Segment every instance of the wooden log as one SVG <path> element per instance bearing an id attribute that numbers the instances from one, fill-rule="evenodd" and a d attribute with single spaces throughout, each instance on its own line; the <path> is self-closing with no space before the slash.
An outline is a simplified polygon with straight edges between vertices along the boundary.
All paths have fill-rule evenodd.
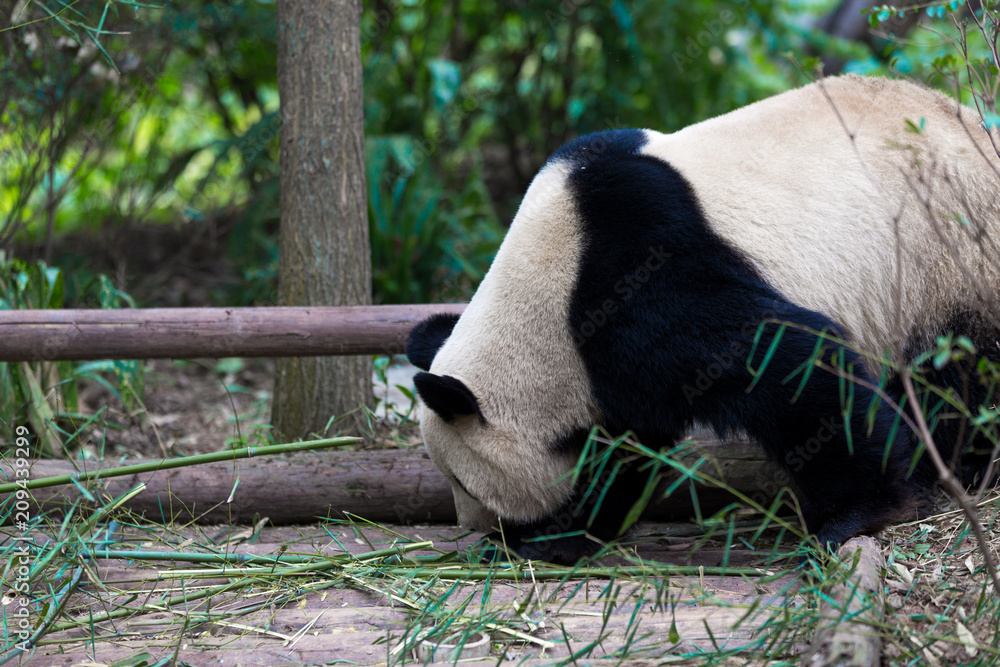
<path id="1" fill-rule="evenodd" d="M 461 313 L 465 304 L 430 304 L 336 307 L 184 308 L 101 310 L 0 310 L 0 362 L 60 360 L 314 356 L 385 354 L 402 354 L 408 331 L 419 321 L 435 313 Z"/>
<path id="2" fill-rule="evenodd" d="M 312 523 L 319 517 L 338 516 L 348 512 L 379 522 L 426 523 L 454 522 L 456 517 L 450 483 L 433 465 L 424 450 L 346 450 L 328 454 L 305 453 L 288 456 L 244 459 L 240 461 L 200 465 L 125 477 L 108 478 L 102 481 L 106 496 L 114 498 L 143 482 L 147 489 L 127 502 L 126 507 L 152 521 L 191 520 L 216 523 L 250 523 L 255 516 L 268 517 L 275 524 Z M 725 444 L 706 441 L 687 461 L 692 465 L 703 452 L 711 459 L 700 469 L 720 475 L 732 487 L 764 503 L 774 496 L 769 492 L 779 471 L 765 461 L 759 449 L 747 447 L 745 443 Z M 688 520 L 695 514 L 688 486 L 682 486 L 668 499 L 648 508 L 647 518 L 663 520 Z M 73 485 L 32 490 L 38 505 L 31 511 L 61 510 L 81 496 Z M 707 516 L 735 500 L 729 492 L 715 488 L 697 487 L 700 513 Z M 38 460 L 33 463 L 29 479 L 73 473 L 76 469 L 67 461 Z M 13 479 L 10 466 L 0 465 L 0 478 Z"/>
<path id="3" fill-rule="evenodd" d="M 858 557 L 858 564 L 852 575 L 847 581 L 835 586 L 821 604 L 820 611 L 821 620 L 812 644 L 801 664 L 816 667 L 835 665 L 839 667 L 878 667 L 881 663 L 881 645 L 880 628 L 883 619 L 882 582 L 881 572 L 885 567 L 885 560 L 879 545 L 872 537 L 863 536 L 849 539 L 836 554 L 849 568 Z"/>
<path id="4" fill-rule="evenodd" d="M 424 450 L 367 450 L 363 451 L 343 451 L 328 455 L 309 452 L 295 455 L 245 459 L 221 464 L 207 464 L 102 480 L 106 495 L 114 498 L 141 483 L 146 483 L 146 490 L 128 502 L 127 507 L 153 521 L 192 520 L 219 523 L 249 523 L 256 515 L 269 517 L 274 524 L 313 523 L 318 517 L 340 516 L 342 512 L 352 512 L 377 521 L 416 522 L 454 519 L 455 513 L 449 482 L 436 470 Z M 72 485 L 31 490 L 41 510 L 60 509 L 80 496 Z M 30 479 L 73 472 L 72 463 L 38 460 L 31 468 Z M 7 466 L 2 466 L 2 475 L 10 475 Z"/>

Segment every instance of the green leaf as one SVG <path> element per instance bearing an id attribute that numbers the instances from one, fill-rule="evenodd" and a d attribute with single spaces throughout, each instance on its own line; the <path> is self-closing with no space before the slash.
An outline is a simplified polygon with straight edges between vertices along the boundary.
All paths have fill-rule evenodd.
<path id="1" fill-rule="evenodd" d="M 60 269 L 56 268 L 47 268 L 45 271 L 47 292 L 44 307 L 50 309 L 58 309 L 63 307 L 64 303 L 65 288 L 64 284 L 63 275 Z"/>
<path id="2" fill-rule="evenodd" d="M 130 411 L 139 407 L 144 395 L 144 385 L 143 364 L 137 360 L 116 360 L 114 364 L 115 368 L 115 375 L 117 380 L 121 398 Z"/>
<path id="3" fill-rule="evenodd" d="M 149 665 L 152 661 L 152 656 L 147 652 L 142 652 L 117 661 L 111 664 L 109 667 L 139 667 L 143 665 Z"/>
<path id="4" fill-rule="evenodd" d="M 661 479 L 661 475 L 658 474 L 662 464 L 657 458 L 653 462 L 653 468 L 647 479 L 646 484 L 641 494 L 629 511 L 622 523 L 621 532 L 625 531 L 638 521 L 641 515 L 648 506 L 651 501 L 657 485 Z"/>
<path id="5" fill-rule="evenodd" d="M 66 411 L 73 412 L 77 412 L 79 408 L 78 390 L 74 373 L 73 362 L 69 361 L 56 361 L 57 374 L 61 380 L 60 390 Z"/>
<path id="6" fill-rule="evenodd" d="M 95 498 L 83 484 L 79 481 L 75 479 L 71 479 L 70 481 L 76 488 L 79 493 L 89 502 L 94 502 L 97 500 Z"/>
<path id="7" fill-rule="evenodd" d="M 116 304 L 114 287 L 109 278 L 102 273 L 99 277 L 99 296 L 102 309 L 109 309 L 114 308 Z"/>
<path id="8" fill-rule="evenodd" d="M 1000 114 L 993 112 L 986 111 L 983 115 L 983 122 L 984 126 L 988 129 L 992 129 L 1000 127 Z"/>
<path id="9" fill-rule="evenodd" d="M 56 427 L 54 412 L 46 397 L 46 391 L 41 384 L 40 374 L 34 369 L 32 364 L 21 364 L 19 376 L 22 393 L 30 399 L 31 409 L 29 415 L 29 419 L 36 434 L 51 454 L 58 457 L 62 452 L 63 446 Z"/>
<path id="10" fill-rule="evenodd" d="M 676 619 L 672 618 L 671 624 L 668 636 L 670 642 L 675 645 L 679 642 L 680 638 L 679 632 L 678 632 L 675 620 Z"/>
<path id="11" fill-rule="evenodd" d="M 242 371 L 244 367 L 244 362 L 242 358 L 235 357 L 233 358 L 224 358 L 217 361 L 215 367 L 215 372 L 222 374 L 227 374 L 236 373 Z"/>
<path id="12" fill-rule="evenodd" d="M 449 104 L 453 101 L 461 83 L 461 77 L 459 67 L 455 62 L 445 59 L 433 59 L 428 61 L 427 65 L 432 77 L 432 93 L 439 107 Z"/>

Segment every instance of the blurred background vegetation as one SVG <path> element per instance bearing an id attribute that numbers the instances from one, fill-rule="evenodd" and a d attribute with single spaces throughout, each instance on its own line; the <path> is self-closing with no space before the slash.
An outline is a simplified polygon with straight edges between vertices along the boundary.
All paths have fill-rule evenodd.
<path id="1" fill-rule="evenodd" d="M 961 2 L 904 12 L 882 7 L 877 33 L 866 32 L 865 3 L 806 0 L 713 2 L 634 0 L 377 0 L 364 2 L 361 20 L 367 165 L 375 302 L 398 303 L 466 299 L 483 275 L 532 176 L 549 152 L 577 134 L 629 125 L 670 131 L 806 82 L 821 61 L 829 71 L 900 73 L 950 88 L 940 70 L 957 67 L 951 43 L 914 23 L 954 34 L 950 11 L 964 11 Z M 60 267 L 65 305 L 99 305 L 93 285 L 101 273 L 145 306 L 269 304 L 274 301 L 278 210 L 277 173 L 280 118 L 275 61 L 275 6 L 267 1 L 137 3 L 58 0 L 36 2 L 0 0 L 0 23 L 12 26 L 0 33 L 0 240 L 6 270 L 25 271 L 24 260 Z M 906 34 L 905 41 L 886 39 L 893 31 Z"/>

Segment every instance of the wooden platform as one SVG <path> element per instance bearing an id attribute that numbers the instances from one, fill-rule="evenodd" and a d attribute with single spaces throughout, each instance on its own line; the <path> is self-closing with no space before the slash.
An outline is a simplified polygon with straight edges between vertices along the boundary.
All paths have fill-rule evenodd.
<path id="1" fill-rule="evenodd" d="M 738 660 L 745 665 L 768 634 L 767 623 L 785 606 L 798 604 L 795 575 L 768 571 L 765 554 L 733 549 L 729 553 L 727 568 L 756 568 L 761 576 L 723 576 L 688 570 L 684 575 L 627 576 L 551 581 L 533 577 L 534 568 L 523 571 L 518 581 L 438 582 L 433 593 L 425 579 L 396 578 L 371 586 L 377 577 L 352 578 L 350 566 L 331 572 L 326 588 L 287 603 L 286 599 L 318 579 L 289 580 L 285 588 L 269 583 L 214 597 L 209 605 L 199 601 L 158 608 L 162 601 L 228 581 L 198 577 L 198 570 L 217 566 L 163 562 L 157 567 L 121 561 L 93 560 L 86 564 L 83 583 L 69 601 L 70 615 L 85 622 L 99 612 L 145 605 L 152 611 L 123 620 L 106 620 L 46 635 L 26 665 L 105 665 L 140 654 L 149 654 L 148 664 L 172 656 L 192 665 L 303 665 L 341 661 L 345 664 L 414 664 L 413 651 L 399 648 L 421 628 L 430 627 L 459 610 L 463 618 L 516 620 L 491 633 L 490 655 L 482 663 L 495 665 L 500 658 L 546 665 L 575 656 L 592 664 L 615 664 L 626 651 L 631 665 L 638 658 L 685 661 L 704 651 L 749 648 Z M 432 541 L 436 550 L 464 550 L 479 536 L 456 538 L 454 526 L 392 527 L 399 536 L 342 524 L 320 526 L 269 528 L 256 533 L 245 527 L 196 527 L 180 531 L 128 528 L 111 549 L 191 553 L 198 545 L 215 544 L 219 553 L 266 554 L 320 554 L 366 553 L 406 541 Z M 641 560 L 711 568 L 723 565 L 720 549 L 700 548 L 693 537 L 656 538 L 677 529 L 648 524 L 634 539 L 631 554 L 604 558 L 601 565 L 634 565 Z M 405 599 L 419 596 L 421 585 L 429 590 L 423 610 L 409 608 Z M 245 571 L 235 567 L 232 581 L 245 581 Z"/>

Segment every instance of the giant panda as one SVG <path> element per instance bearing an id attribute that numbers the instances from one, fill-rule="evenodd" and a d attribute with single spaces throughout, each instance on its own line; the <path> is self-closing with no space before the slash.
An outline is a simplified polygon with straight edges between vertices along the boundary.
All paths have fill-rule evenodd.
<path id="1" fill-rule="evenodd" d="M 884 355 L 898 349 L 912 362 L 946 332 L 968 336 L 986 356 L 999 360 L 1000 238 L 1000 160 L 977 114 L 938 93 L 905 81 L 847 76 L 820 80 L 668 135 L 649 130 L 613 130 L 582 136 L 553 153 L 528 189 L 491 267 L 462 316 L 435 316 L 415 326 L 406 344 L 421 404 L 421 431 L 432 460 L 451 482 L 461 524 L 486 533 L 503 529 L 504 540 L 524 557 L 571 563 L 617 535 L 643 484 L 637 465 L 614 478 L 598 508 L 580 509 L 570 473 L 594 425 L 614 435 L 630 432 L 648 447 L 672 446 L 692 423 L 709 424 L 720 436 L 745 432 L 789 472 L 803 495 L 807 528 L 823 548 L 919 514 L 936 475 L 911 471 L 917 440 L 884 399 L 901 399 L 902 389 L 886 381 Z M 991 390 L 973 379 L 963 389 L 981 402 Z M 958 384 L 959 372 L 928 368 Z M 947 459 L 952 451 L 942 436 L 937 441 Z M 820 433 L 825 445 L 804 449 Z"/>

